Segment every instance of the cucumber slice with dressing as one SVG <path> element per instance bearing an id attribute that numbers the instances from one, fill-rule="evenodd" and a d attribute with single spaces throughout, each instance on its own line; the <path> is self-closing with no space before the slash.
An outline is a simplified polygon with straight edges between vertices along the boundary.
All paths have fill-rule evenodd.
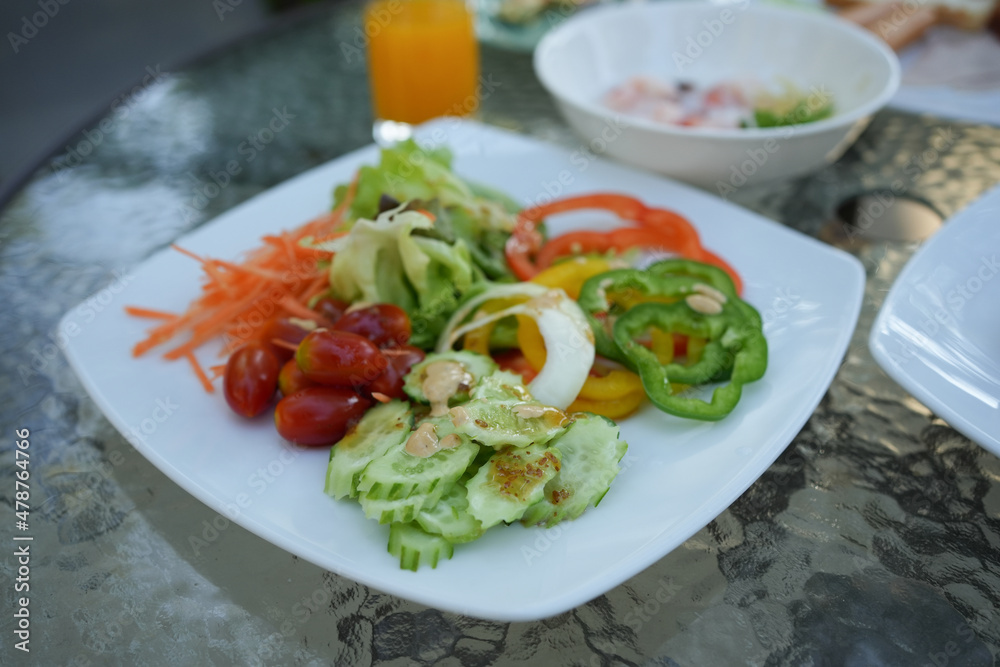
<path id="1" fill-rule="evenodd" d="M 393 523 L 390 527 L 388 546 L 389 554 L 399 557 L 401 569 L 417 571 L 421 565 L 428 565 L 435 569 L 439 560 L 452 558 L 453 552 L 453 545 L 447 540 L 439 535 L 433 535 L 426 532 L 414 523 Z"/>
<path id="2" fill-rule="evenodd" d="M 372 460 L 380 458 L 389 450 L 405 441 L 412 428 L 413 418 L 408 404 L 399 400 L 377 405 L 369 410 L 353 429 L 331 449 L 324 491 L 335 498 L 356 497 L 358 492 L 358 484 L 362 473 Z"/>
<path id="3" fill-rule="evenodd" d="M 512 401 L 506 402 L 476 399 L 455 408 L 452 413 L 456 431 L 483 445 L 499 450 L 506 446 L 522 448 L 547 443 L 562 432 L 568 416 L 562 411 L 535 401 Z"/>
<path id="4" fill-rule="evenodd" d="M 449 406 L 469 400 L 469 392 L 481 379 L 493 373 L 499 367 L 490 357 L 470 351 L 450 351 L 446 352 L 428 354 L 424 360 L 413 366 L 404 381 L 404 390 L 413 400 L 423 403 L 430 403 L 425 391 L 425 384 L 428 380 L 429 374 L 428 368 L 439 362 L 454 362 L 460 365 L 472 378 L 465 386 L 460 387 L 448 398 Z"/>
<path id="5" fill-rule="evenodd" d="M 405 439 L 391 447 L 383 456 L 372 461 L 362 472 L 357 488 L 360 496 L 368 500 L 400 500 L 415 495 L 433 497 L 435 501 L 462 475 L 479 452 L 479 446 L 464 436 L 458 435 L 459 443 L 455 446 L 440 449 L 429 456 L 417 456 L 407 451 Z M 434 437 L 443 438 L 449 434 L 439 433 Z M 424 423 L 433 425 L 434 419 Z"/>
<path id="6" fill-rule="evenodd" d="M 545 486 L 543 499 L 527 509 L 520 521 L 526 525 L 542 525 L 550 527 L 562 521 L 578 518 L 592 503 L 595 507 L 607 491 L 619 471 L 619 462 L 627 450 L 627 444 L 619 438 L 619 429 L 613 421 L 597 415 L 589 414 L 578 417 L 550 446 L 561 453 L 561 469 Z"/>
<path id="7" fill-rule="evenodd" d="M 466 486 L 459 481 L 432 507 L 420 511 L 416 517 L 416 521 L 426 532 L 442 536 L 450 542 L 455 543 L 461 543 L 474 540 L 481 536 L 484 531 L 480 522 L 470 514 Z"/>
<path id="8" fill-rule="evenodd" d="M 521 376 L 509 371 L 497 370 L 487 376 L 482 377 L 470 393 L 470 398 L 474 400 L 495 401 L 530 401 L 532 397 L 526 387 Z"/>
<path id="9" fill-rule="evenodd" d="M 519 519 L 531 505 L 542 500 L 546 483 L 556 475 L 560 467 L 559 453 L 556 449 L 542 446 L 534 446 L 525 448 L 506 447 L 496 452 L 466 485 L 470 514 L 480 521 L 484 530 L 502 522 L 510 523 Z"/>

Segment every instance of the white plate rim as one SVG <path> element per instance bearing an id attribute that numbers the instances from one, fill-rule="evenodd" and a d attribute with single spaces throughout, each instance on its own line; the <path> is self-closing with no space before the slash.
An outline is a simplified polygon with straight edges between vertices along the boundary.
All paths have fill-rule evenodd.
<path id="1" fill-rule="evenodd" d="M 884 372 L 910 394 L 961 433 L 995 455 L 1000 456 L 1000 431 L 991 434 L 982 423 L 975 421 L 961 407 L 961 396 L 952 390 L 954 385 L 941 376 L 925 376 L 924 381 L 915 375 L 912 364 L 921 364 L 916 358 L 902 364 L 892 349 L 898 341 L 888 324 L 897 304 L 913 296 L 914 279 L 933 257 L 943 252 L 966 227 L 977 223 L 988 210 L 1000 211 L 1000 186 L 996 186 L 950 219 L 932 236 L 921 245 L 906 263 L 893 283 L 873 323 L 869 336 L 869 347 L 876 362 Z M 945 393 L 951 401 L 943 398 Z"/>

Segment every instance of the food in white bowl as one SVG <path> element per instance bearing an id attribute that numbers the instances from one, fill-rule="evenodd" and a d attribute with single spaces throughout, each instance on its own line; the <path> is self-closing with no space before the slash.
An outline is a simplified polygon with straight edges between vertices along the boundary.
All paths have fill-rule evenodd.
<path id="1" fill-rule="evenodd" d="M 647 76 L 635 76 L 610 90 L 601 100 L 610 109 L 641 118 L 683 127 L 709 127 L 729 129 L 756 127 L 774 127 L 814 122 L 831 116 L 834 108 L 833 100 L 819 91 L 805 92 L 787 81 L 778 91 L 757 81 L 722 81 L 709 86 L 700 86 L 685 80 L 675 82 L 665 81 Z"/>
<path id="2" fill-rule="evenodd" d="M 585 139 L 584 150 L 643 167 L 727 196 L 740 187 L 809 173 L 839 158 L 864 129 L 873 114 L 886 104 L 899 86 L 899 63 L 894 53 L 874 35 L 832 15 L 812 10 L 737 4 L 722 5 L 682 1 L 598 6 L 580 13 L 548 33 L 535 50 L 535 71 L 571 126 Z M 787 82 L 815 99 L 833 102 L 833 114 L 813 122 L 777 127 L 695 127 L 677 126 L 612 110 L 603 102 L 607 92 L 636 76 L 666 81 L 686 81 L 705 89 L 724 81 Z"/>

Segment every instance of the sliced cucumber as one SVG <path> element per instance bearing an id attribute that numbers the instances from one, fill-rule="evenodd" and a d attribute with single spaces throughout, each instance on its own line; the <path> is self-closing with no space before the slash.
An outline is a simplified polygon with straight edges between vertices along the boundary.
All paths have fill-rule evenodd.
<path id="1" fill-rule="evenodd" d="M 475 399 L 460 406 L 462 418 L 455 425 L 455 431 L 485 446 L 500 449 L 508 445 L 521 448 L 545 444 L 564 430 L 566 415 L 560 410 L 537 402 L 513 399 L 506 401 Z"/>
<path id="2" fill-rule="evenodd" d="M 561 464 L 559 472 L 545 486 L 543 499 L 526 510 L 521 520 L 526 525 L 543 525 L 550 527 L 563 520 L 576 519 L 592 504 L 596 505 L 608 490 L 619 470 L 619 462 L 627 449 L 627 444 L 619 438 L 619 429 L 614 422 L 603 417 L 588 414 L 577 418 L 562 435 L 549 444 L 561 453 Z"/>
<path id="3" fill-rule="evenodd" d="M 431 353 L 421 362 L 413 366 L 405 378 L 404 391 L 416 401 L 427 404 L 428 400 L 424 392 L 423 384 L 427 377 L 427 369 L 431 364 L 441 361 L 451 361 L 459 363 L 471 375 L 473 380 L 468 389 L 457 392 L 449 402 L 453 405 L 469 399 L 469 390 L 477 384 L 480 379 L 491 374 L 498 368 L 496 364 L 490 357 L 469 351 L 451 351 L 440 353 Z"/>
<path id="4" fill-rule="evenodd" d="M 470 393 L 470 398 L 488 401 L 528 401 L 532 398 L 526 387 L 521 376 L 512 372 L 501 370 L 497 370 L 481 379 Z"/>
<path id="5" fill-rule="evenodd" d="M 408 404 L 401 401 L 393 401 L 373 407 L 368 411 L 355 427 L 331 449 L 324 491 L 335 498 L 356 497 L 361 474 L 371 461 L 382 457 L 387 451 L 405 441 L 412 427 L 413 417 Z"/>
<path id="6" fill-rule="evenodd" d="M 460 435 L 461 443 L 456 446 L 439 450 L 430 456 L 423 457 L 410 454 L 406 449 L 405 440 L 394 445 L 382 456 L 372 461 L 363 471 L 357 487 L 359 495 L 368 500 L 400 500 L 415 495 L 431 496 L 436 501 L 460 477 L 479 452 L 479 445 Z"/>
<path id="7" fill-rule="evenodd" d="M 415 571 L 423 564 L 435 568 L 440 559 L 450 559 L 453 554 L 453 545 L 447 540 L 440 536 L 427 533 L 417 523 L 392 523 L 389 531 L 388 552 L 400 558 L 400 568 Z"/>
<path id="8" fill-rule="evenodd" d="M 509 447 L 497 451 L 466 485 L 470 514 L 480 521 L 484 530 L 503 521 L 509 523 L 518 520 L 530 506 L 542 499 L 546 483 L 556 475 L 560 467 L 558 450 L 541 446 L 532 446 L 524 449 Z"/>
<path id="9" fill-rule="evenodd" d="M 458 482 L 432 507 L 420 511 L 416 517 L 416 521 L 426 532 L 439 535 L 453 543 L 459 543 L 471 541 L 481 536 L 484 531 L 480 522 L 469 513 L 468 506 L 467 491 L 464 484 Z"/>
<path id="10" fill-rule="evenodd" d="M 414 520 L 417 514 L 423 507 L 426 498 L 422 496 L 412 496 L 408 498 L 397 500 L 369 500 L 362 496 L 358 499 L 367 518 L 376 520 L 381 524 L 392 524 L 402 522 L 408 522 Z"/>

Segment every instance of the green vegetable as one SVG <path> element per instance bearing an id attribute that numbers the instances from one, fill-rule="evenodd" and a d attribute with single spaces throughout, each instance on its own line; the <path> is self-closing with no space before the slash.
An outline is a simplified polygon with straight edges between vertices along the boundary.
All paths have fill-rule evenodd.
<path id="1" fill-rule="evenodd" d="M 582 286 L 578 301 L 594 333 L 596 352 L 604 357 L 628 364 L 627 356 L 614 341 L 611 332 L 614 321 L 625 311 L 615 303 L 614 295 L 637 292 L 648 297 L 664 297 L 679 298 L 694 292 L 694 286 L 700 281 L 695 277 L 683 275 L 670 275 L 665 272 L 637 269 L 616 269 L 590 277 Z"/>
<path id="2" fill-rule="evenodd" d="M 423 360 L 412 367 L 404 380 L 404 390 L 411 399 L 418 402 L 427 403 L 429 399 L 424 395 L 423 383 L 427 375 L 427 369 L 431 364 L 442 361 L 451 361 L 460 364 L 473 380 L 469 386 L 456 392 L 448 404 L 454 404 L 464 402 L 470 398 L 470 394 L 482 379 L 489 376 L 499 368 L 492 358 L 476 353 L 468 351 L 447 351 L 445 352 L 428 354 Z"/>
<path id="3" fill-rule="evenodd" d="M 703 420 L 717 420 L 731 412 L 741 395 L 742 384 L 754 381 L 763 375 L 767 360 L 767 346 L 763 335 L 761 318 L 753 307 L 738 297 L 735 286 L 727 273 L 718 267 L 692 260 L 670 259 L 654 263 L 645 269 L 612 270 L 592 277 L 583 284 L 578 302 L 593 328 L 597 353 L 622 363 L 639 374 L 647 395 L 658 408 L 674 415 Z M 690 340 L 705 341 L 696 354 L 689 350 L 691 361 L 661 364 L 655 353 L 641 343 L 651 326 L 665 332 L 687 335 Z M 730 384 L 716 391 L 710 404 L 695 397 L 673 395 L 672 384 L 700 385 L 730 379 Z M 627 309 L 619 303 L 641 301 Z M 694 309 L 699 300 L 707 312 Z"/>
<path id="4" fill-rule="evenodd" d="M 413 419 L 409 404 L 401 401 L 393 401 L 370 408 L 355 427 L 331 450 L 324 492 L 335 498 L 356 497 L 361 474 L 371 461 L 382 456 L 389 450 L 405 440 L 412 428 Z"/>
<path id="5" fill-rule="evenodd" d="M 425 348 L 433 345 L 462 295 L 470 289 L 476 279 L 467 246 L 460 240 L 452 244 L 436 239 L 415 235 L 415 231 L 433 228 L 433 222 L 426 215 L 413 211 L 394 209 L 379 216 L 374 220 L 358 219 L 349 233 L 325 246 L 336 253 L 330 265 L 330 286 L 333 297 L 349 302 L 392 303 L 406 310 L 411 319 L 413 330 L 411 343 Z"/>
<path id="6" fill-rule="evenodd" d="M 416 569 L 453 556 L 453 545 L 478 539 L 489 527 L 522 519 L 531 524 L 549 525 L 579 516 L 588 506 L 596 504 L 608 489 L 626 447 L 613 422 L 594 415 L 568 414 L 535 401 L 517 374 L 499 370 L 491 358 L 465 351 L 433 354 L 412 369 L 405 380 L 408 392 L 422 399 L 421 377 L 428 364 L 444 360 L 458 362 L 474 377 L 471 386 L 458 395 L 450 412 L 415 422 L 409 403 L 393 401 L 371 408 L 350 433 L 332 448 L 325 491 L 338 498 L 355 497 L 368 518 L 390 525 L 389 552 L 399 557 L 402 569 Z M 407 440 L 421 428 L 426 436 L 433 426 L 433 437 L 453 440 L 427 456 L 416 456 L 406 451 Z"/>
<path id="7" fill-rule="evenodd" d="M 526 525 L 541 525 L 551 527 L 561 521 L 578 518 L 590 505 L 596 505 L 609 489 L 619 470 L 619 462 L 627 450 L 627 444 L 619 438 L 619 428 L 612 420 L 596 415 L 585 415 L 573 422 L 550 446 L 560 452 L 561 464 L 559 472 L 545 486 L 543 499 L 527 509 L 520 521 Z"/>
<path id="8" fill-rule="evenodd" d="M 422 564 L 435 568 L 440 559 L 450 559 L 453 554 L 453 544 L 439 535 L 432 535 L 426 532 L 416 523 L 395 523 L 390 526 L 388 548 L 390 554 L 399 557 L 401 569 L 416 571 Z"/>
<path id="9" fill-rule="evenodd" d="M 492 189 L 467 183 L 451 170 L 452 156 L 447 148 L 428 149 L 422 147 L 411 139 L 382 150 L 379 166 L 363 166 L 359 171 L 355 194 L 349 212 L 349 219 L 373 219 L 378 215 L 381 195 L 387 195 L 400 202 L 422 201 L 439 218 L 434 222 L 443 235 L 463 242 L 479 270 L 490 279 L 512 279 L 504 254 L 504 246 L 512 228 L 518 205 L 508 197 Z M 346 196 L 348 185 L 335 189 L 334 205 L 339 204 Z"/>
<path id="10" fill-rule="evenodd" d="M 758 321 L 746 318 L 739 309 L 728 304 L 719 314 L 708 314 L 694 310 L 685 300 L 669 304 L 645 303 L 635 306 L 617 320 L 614 326 L 614 340 L 639 374 L 648 397 L 660 409 L 676 416 L 709 421 L 722 419 L 733 410 L 741 397 L 742 386 L 763 376 L 767 363 L 767 345 Z M 637 342 L 637 338 L 651 326 L 667 331 L 708 338 L 701 360 L 689 368 L 675 363 L 661 365 L 654 353 Z M 723 378 L 725 373 L 729 375 L 729 383 L 715 389 L 709 402 L 693 397 L 674 394 L 671 385 L 672 381 L 696 384 Z"/>
<path id="11" fill-rule="evenodd" d="M 779 94 L 759 95 L 753 109 L 755 126 L 763 128 L 795 125 L 813 122 L 830 117 L 834 111 L 833 99 L 816 92 L 806 96 L 796 85 L 785 82 L 783 91 Z"/>
<path id="12" fill-rule="evenodd" d="M 442 536 L 451 543 L 462 543 L 474 540 L 481 536 L 484 531 L 482 525 L 469 511 L 466 486 L 462 483 L 456 483 L 433 507 L 421 511 L 416 517 L 416 521 L 426 532 Z"/>
<path id="13" fill-rule="evenodd" d="M 546 483 L 559 472 L 559 452 L 553 448 L 538 446 L 526 448 L 507 447 L 496 452 L 466 484 L 470 514 L 480 521 L 485 530 L 501 522 L 511 523 L 521 518 L 530 506 L 542 500 Z"/>
<path id="14" fill-rule="evenodd" d="M 423 499 L 420 507 L 430 507 L 441 498 L 462 475 L 479 451 L 479 446 L 465 437 L 458 446 L 442 449 L 429 456 L 423 457 L 413 455 L 406 451 L 406 441 L 397 444 L 367 465 L 361 476 L 358 486 L 358 493 L 364 508 L 368 501 L 401 500 L 419 496 Z M 378 504 L 373 506 L 382 511 L 384 507 Z M 446 433 L 438 433 L 442 438 Z"/>

